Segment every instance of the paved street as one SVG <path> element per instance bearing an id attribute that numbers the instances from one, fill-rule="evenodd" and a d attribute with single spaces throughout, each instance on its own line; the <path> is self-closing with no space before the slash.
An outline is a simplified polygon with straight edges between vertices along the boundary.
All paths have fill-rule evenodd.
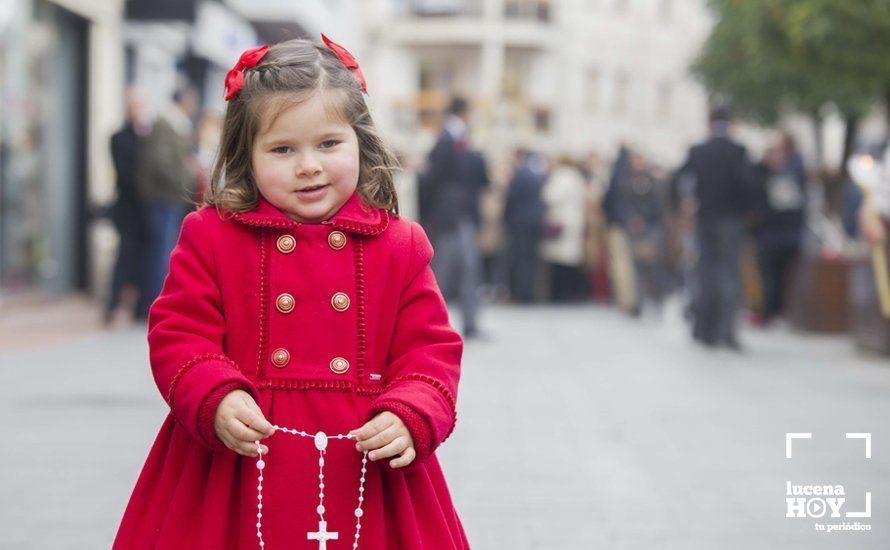
<path id="1" fill-rule="evenodd" d="M 476 549 L 866 549 L 890 548 L 887 518 L 890 500 L 890 361 L 856 353 L 846 338 L 805 336 L 782 329 L 743 334 L 749 350 L 744 356 L 692 348 L 676 315 L 635 321 L 606 308 L 487 309 L 483 320 L 491 340 L 467 345 L 456 432 L 439 452 L 466 528 Z M 4 436 L 0 481 L 0 549 L 107 549 L 133 484 L 166 409 L 148 373 L 144 330 L 127 329 L 113 332 L 87 331 L 75 338 L 0 349 L 0 385 L 10 391 L 0 402 L 0 423 Z M 865 490 L 872 492 L 872 517 L 846 521 L 872 524 L 871 532 L 815 532 L 813 519 L 785 519 L 785 483 L 844 485 L 847 501 L 843 511 L 863 511 Z M 785 432 L 813 432 L 813 439 L 795 441 L 793 460 L 785 459 Z M 872 460 L 864 459 L 864 440 L 845 440 L 845 432 L 872 432 Z"/>

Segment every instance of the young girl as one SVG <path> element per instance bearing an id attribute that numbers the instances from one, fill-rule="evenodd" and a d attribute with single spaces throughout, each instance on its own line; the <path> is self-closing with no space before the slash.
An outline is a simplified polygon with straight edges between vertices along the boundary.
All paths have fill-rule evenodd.
<path id="1" fill-rule="evenodd" d="M 357 515 L 360 519 L 359 548 L 396 550 L 469 548 L 434 451 L 453 431 L 462 341 L 452 326 L 429 264 L 433 250 L 419 225 L 398 217 L 392 176 L 397 164 L 375 130 L 363 94 L 366 83 L 350 53 L 325 38 L 325 46 L 299 39 L 246 51 L 226 79 L 228 104 L 210 203 L 185 219 L 162 294 L 153 305 L 148 326 L 153 378 L 171 409 L 149 455 L 122 520 L 114 549 L 236 549 L 353 548 Z M 330 439 L 324 454 L 324 478 L 320 484 L 319 454 L 312 439 L 287 433 L 274 427 L 351 436 Z M 370 450 L 361 502 L 359 488 L 363 453 Z M 258 457 L 265 463 L 262 500 L 258 499 Z"/>

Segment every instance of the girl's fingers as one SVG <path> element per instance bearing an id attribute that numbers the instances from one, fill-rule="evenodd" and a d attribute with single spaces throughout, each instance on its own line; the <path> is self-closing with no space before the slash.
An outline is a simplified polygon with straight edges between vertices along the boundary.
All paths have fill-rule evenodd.
<path id="1" fill-rule="evenodd" d="M 238 445 L 238 452 L 244 456 L 253 457 L 257 456 L 257 450 L 255 445 L 250 443 L 244 442 L 240 442 Z"/>
<path id="2" fill-rule="evenodd" d="M 387 445 L 370 453 L 369 454 L 369 458 L 373 461 L 397 455 L 403 452 L 409 447 L 407 438 L 403 436 L 399 436 L 393 441 Z"/>
<path id="3" fill-rule="evenodd" d="M 392 423 L 392 419 L 387 417 L 385 413 L 381 413 L 368 422 L 359 429 L 351 431 L 350 434 L 356 437 L 357 441 L 363 441 L 373 436 L 389 427 Z"/>
<path id="4" fill-rule="evenodd" d="M 408 447 L 398 458 L 394 459 L 389 463 L 392 468 L 399 468 L 407 466 L 412 463 L 416 456 L 416 452 L 414 447 Z"/>
<path id="5" fill-rule="evenodd" d="M 255 431 L 260 432 L 262 437 L 267 437 L 272 435 L 273 429 L 272 425 L 263 417 L 262 413 L 252 410 L 245 411 L 240 411 L 236 414 L 236 418 L 244 424 L 245 424 Z"/>
<path id="6" fill-rule="evenodd" d="M 396 439 L 399 435 L 399 430 L 396 426 L 392 425 L 381 432 L 363 441 L 359 442 L 356 446 L 357 450 L 361 451 L 368 450 L 374 450 L 383 447 Z"/>
<path id="7" fill-rule="evenodd" d="M 258 440 L 263 439 L 265 435 L 245 425 L 237 419 L 232 418 L 230 421 L 228 427 L 229 433 L 237 440 L 245 442 L 254 442 Z"/>

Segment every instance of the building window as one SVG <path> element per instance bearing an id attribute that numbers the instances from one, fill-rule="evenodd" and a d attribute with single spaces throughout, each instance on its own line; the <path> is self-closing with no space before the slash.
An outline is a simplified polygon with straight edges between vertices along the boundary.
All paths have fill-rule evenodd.
<path id="1" fill-rule="evenodd" d="M 673 14 L 674 4 L 673 0 L 659 0 L 658 11 L 657 17 L 662 23 L 666 23 L 670 21 Z"/>
<path id="2" fill-rule="evenodd" d="M 482 10 L 481 0 L 407 0 L 407 11 L 413 15 L 423 17 L 460 16 L 477 16 L 481 14 Z M 404 8 L 404 4 L 399 7 Z"/>
<path id="3" fill-rule="evenodd" d="M 434 127 L 438 124 L 440 115 L 447 106 L 448 98 L 453 88 L 453 68 L 447 63 L 421 61 L 418 77 L 420 91 L 416 99 L 416 109 L 421 126 L 428 128 Z"/>
<path id="4" fill-rule="evenodd" d="M 546 133 L 550 131 L 550 125 L 551 115 L 550 110 L 545 107 L 536 107 L 533 111 L 534 126 L 537 133 Z"/>
<path id="5" fill-rule="evenodd" d="M 535 19 L 544 22 L 549 22 L 551 17 L 550 8 L 550 0 L 506 0 L 504 7 L 504 14 L 507 19 Z"/>
<path id="6" fill-rule="evenodd" d="M 589 69 L 587 73 L 586 84 L 586 93 L 585 102 L 588 112 L 596 112 L 600 107 L 601 98 L 600 95 L 601 79 L 599 70 L 594 69 Z"/>
<path id="7" fill-rule="evenodd" d="M 613 102 L 613 110 L 615 115 L 623 115 L 627 113 L 630 102 L 631 84 L 631 79 L 629 73 L 622 71 L 616 75 Z"/>
<path id="8" fill-rule="evenodd" d="M 663 80 L 658 85 L 656 89 L 656 117 L 663 121 L 670 119 L 671 111 L 673 91 L 673 86 L 671 82 L 667 80 Z"/>

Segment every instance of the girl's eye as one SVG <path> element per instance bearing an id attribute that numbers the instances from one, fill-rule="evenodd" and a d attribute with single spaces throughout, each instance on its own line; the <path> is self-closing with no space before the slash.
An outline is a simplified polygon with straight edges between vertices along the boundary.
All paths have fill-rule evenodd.
<path id="1" fill-rule="evenodd" d="M 284 154 L 290 151 L 292 149 L 288 146 L 280 146 L 275 148 L 271 151 L 274 153 Z"/>
<path id="2" fill-rule="evenodd" d="M 335 146 L 340 143 L 339 141 L 335 140 L 327 140 L 321 143 L 321 148 L 330 148 Z"/>

